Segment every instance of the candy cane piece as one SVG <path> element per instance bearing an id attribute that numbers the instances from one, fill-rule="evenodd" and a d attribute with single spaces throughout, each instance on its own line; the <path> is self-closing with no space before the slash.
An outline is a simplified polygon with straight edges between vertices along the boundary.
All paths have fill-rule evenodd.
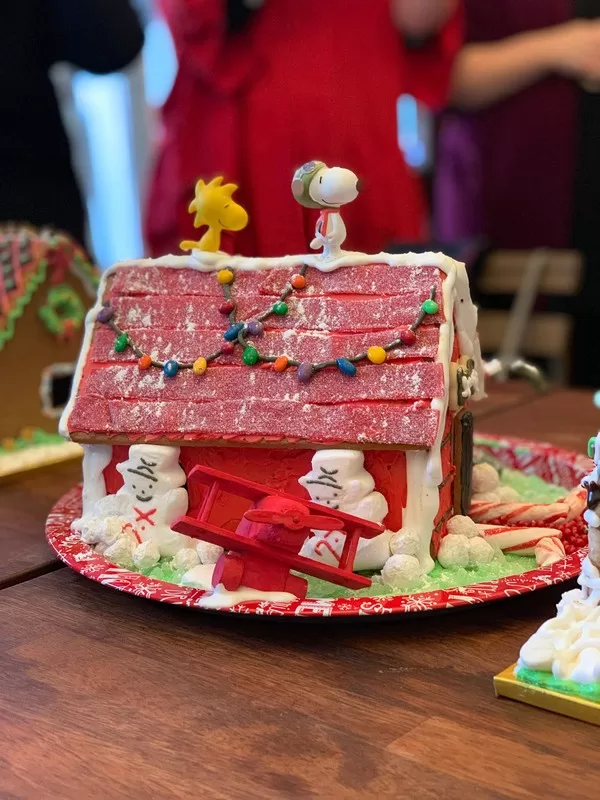
<path id="1" fill-rule="evenodd" d="M 520 502 L 497 503 L 489 502 L 482 503 L 476 502 L 471 505 L 469 515 L 476 523 L 492 523 L 502 525 L 510 525 L 523 527 L 532 523 L 542 523 L 550 528 L 559 528 L 568 520 L 571 507 L 565 502 L 559 502 L 548 504 L 539 504 Z"/>
<path id="2" fill-rule="evenodd" d="M 487 524 L 477 524 L 480 535 L 505 553 L 513 553 L 517 555 L 535 555 L 535 548 L 543 538 L 555 538 L 559 539 L 562 535 L 560 531 L 552 528 L 499 526 Z"/>
<path id="3" fill-rule="evenodd" d="M 560 560 L 565 557 L 565 550 L 563 544 L 556 536 L 543 538 L 539 541 L 535 548 L 535 552 L 536 562 L 539 567 L 547 567 Z"/>

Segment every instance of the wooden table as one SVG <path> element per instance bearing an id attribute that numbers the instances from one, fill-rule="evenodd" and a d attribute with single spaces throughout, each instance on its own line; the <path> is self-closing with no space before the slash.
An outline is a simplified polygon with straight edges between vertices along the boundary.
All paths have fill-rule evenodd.
<path id="1" fill-rule="evenodd" d="M 89 582 L 65 568 L 57 568 L 43 541 L 43 520 L 52 501 L 78 479 L 71 464 L 41 478 L 30 477 L 0 489 L 0 541 L 5 587 L 0 593 L 0 640 L 5 644 L 0 659 L 0 797 L 68 800 L 84 798 L 344 798 L 469 799 L 594 798 L 600 785 L 599 730 L 591 726 L 493 696 L 491 676 L 516 659 L 520 645 L 551 612 L 561 593 L 557 588 L 483 608 L 427 618 L 314 623 L 213 616 L 144 601 Z M 486 431 L 539 438 L 582 450 L 600 419 L 588 393 L 557 392 L 541 399 L 509 386 L 494 394 L 478 410 L 478 426 Z"/>

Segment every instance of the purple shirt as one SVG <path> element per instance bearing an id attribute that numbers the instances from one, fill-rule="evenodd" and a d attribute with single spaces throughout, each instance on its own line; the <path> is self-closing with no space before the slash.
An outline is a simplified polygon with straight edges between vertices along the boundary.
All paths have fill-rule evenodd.
<path id="1" fill-rule="evenodd" d="M 485 235 L 495 247 L 526 248 L 539 246 L 566 247 L 570 243 L 577 128 L 577 87 L 573 82 L 557 77 L 550 77 L 470 117 L 458 118 L 454 115 L 442 122 L 438 156 L 438 174 L 435 191 L 438 236 L 448 241 L 470 235 Z M 464 0 L 467 14 L 467 42 L 495 41 L 526 30 L 532 30 L 565 22 L 572 14 L 572 3 L 567 0 Z"/>

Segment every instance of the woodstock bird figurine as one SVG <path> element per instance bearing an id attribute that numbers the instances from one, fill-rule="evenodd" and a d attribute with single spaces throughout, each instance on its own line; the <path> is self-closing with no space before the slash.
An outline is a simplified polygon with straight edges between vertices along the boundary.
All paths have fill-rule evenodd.
<path id="1" fill-rule="evenodd" d="M 321 213 L 317 222 L 314 239 L 309 246 L 313 249 L 323 248 L 323 257 L 327 259 L 338 258 L 342 252 L 341 247 L 346 237 L 346 229 L 340 213 L 340 207 L 355 200 L 360 190 L 359 180 L 352 171 L 339 167 L 330 168 L 322 161 L 311 161 L 306 163 L 294 173 L 291 187 L 294 198 L 304 207 L 321 209 Z"/>
<path id="2" fill-rule="evenodd" d="M 210 252 L 218 252 L 220 248 L 221 230 L 236 231 L 242 230 L 248 223 L 248 215 L 244 208 L 233 200 L 232 196 L 238 187 L 232 183 L 222 184 L 223 176 L 217 176 L 207 184 L 201 178 L 195 185 L 195 196 L 189 206 L 189 213 L 195 213 L 194 222 L 194 227 L 209 226 L 207 230 L 199 241 L 185 240 L 180 243 L 181 250 L 198 250 Z"/>

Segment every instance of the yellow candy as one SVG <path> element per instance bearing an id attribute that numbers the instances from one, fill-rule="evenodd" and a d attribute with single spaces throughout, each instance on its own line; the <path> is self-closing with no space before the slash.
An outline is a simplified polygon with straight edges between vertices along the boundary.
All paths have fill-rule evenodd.
<path id="1" fill-rule="evenodd" d="M 386 359 L 387 352 L 381 347 L 379 346 L 373 346 L 368 348 L 367 352 L 367 356 L 370 361 L 375 364 L 382 364 Z"/>
<path id="2" fill-rule="evenodd" d="M 207 361 L 204 357 L 200 357 L 195 360 L 192 368 L 194 373 L 198 375 L 204 374 L 208 366 Z"/>
<path id="3" fill-rule="evenodd" d="M 232 283 L 234 279 L 234 275 L 232 271 L 228 269 L 221 269 L 217 274 L 217 279 L 220 284 L 224 285 Z"/>

